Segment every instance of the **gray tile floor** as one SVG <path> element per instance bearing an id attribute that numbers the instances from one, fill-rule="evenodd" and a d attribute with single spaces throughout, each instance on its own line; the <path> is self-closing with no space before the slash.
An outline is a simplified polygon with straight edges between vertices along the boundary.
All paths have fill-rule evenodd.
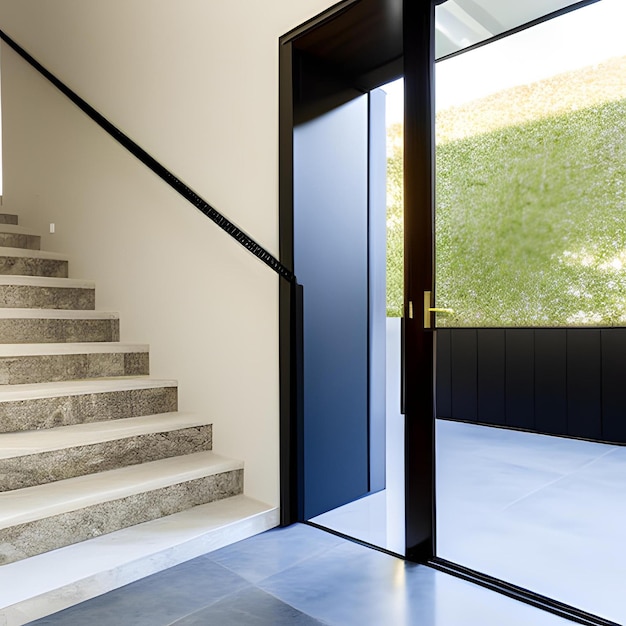
<path id="1" fill-rule="evenodd" d="M 442 557 L 614 621 L 626 624 L 626 543 L 623 536 L 626 523 L 626 447 L 437 420 L 437 554 Z"/>
<path id="2" fill-rule="evenodd" d="M 437 552 L 438 556 L 520 586 L 621 624 L 626 624 L 626 542 L 623 537 L 626 524 L 626 447 L 447 421 L 437 419 Z M 389 547 L 388 499 L 382 491 L 314 518 L 315 523 L 376 545 Z"/>
<path id="3" fill-rule="evenodd" d="M 554 616 L 426 567 L 409 563 L 305 525 L 295 525 L 284 529 L 275 529 L 193 560 L 32 623 L 37 625 L 92 626 L 203 626 L 207 625 L 226 626 L 268 625 L 277 626 L 350 625 L 482 626 L 557 626 L 571 623 Z"/>

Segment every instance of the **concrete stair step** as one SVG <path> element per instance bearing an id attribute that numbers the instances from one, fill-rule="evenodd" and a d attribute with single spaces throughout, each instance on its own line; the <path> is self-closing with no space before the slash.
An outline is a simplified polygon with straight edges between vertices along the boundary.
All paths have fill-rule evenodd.
<path id="1" fill-rule="evenodd" d="M 8 223 L 4 223 L 0 221 L 0 232 L 4 233 L 25 234 L 35 234 L 33 230 L 16 224 Z"/>
<path id="2" fill-rule="evenodd" d="M 41 237 L 31 233 L 33 232 L 20 226 L 9 224 L 4 224 L 0 223 L 0 247 L 21 248 L 31 250 L 40 250 L 41 246 Z"/>
<path id="3" fill-rule="evenodd" d="M 277 509 L 242 495 L 194 507 L 188 510 L 15 562 L 0 568 L 0 624 L 7 626 L 20 626 L 181 563 L 277 526 L 279 522 L 279 513 Z"/>
<path id="4" fill-rule="evenodd" d="M 18 432 L 26 430 L 49 428 L 170 412 L 177 411 L 177 382 L 173 380 L 164 380 L 141 377 L 112 378 L 0 386 L 0 432 Z"/>
<path id="5" fill-rule="evenodd" d="M 57 253 L 35 250 L 30 250 L 18 247 L 6 247 L 0 247 L 0 274 L 5 275 L 38 276 L 42 276 L 64 278 L 68 277 L 68 261 L 65 255 Z"/>
<path id="6" fill-rule="evenodd" d="M 192 454 L 164 459 L 7 492 L 0 493 L 0 566 L 137 524 L 182 511 L 198 505 L 241 494 L 243 489 L 243 463 L 220 456 L 212 452 L 198 452 Z"/>
<path id="7" fill-rule="evenodd" d="M 65 278 L 34 276 L 16 276 L 0 274 L 0 308 L 28 308 L 74 310 L 93 310 L 95 306 L 95 286 L 94 282 Z"/>
<path id="8" fill-rule="evenodd" d="M 177 381 L 150 379 L 148 345 L 119 343 L 119 318 L 116 313 L 95 311 L 95 287 L 92 282 L 69 279 L 67 256 L 41 250 L 41 237 L 18 225 L 17 215 L 0 214 L 0 567 L 0 625 L 18 626 L 152 573 L 276 526 L 280 522 L 278 509 L 243 496 L 243 463 L 212 453 L 212 426 L 204 416 L 178 412 Z"/>
<path id="9" fill-rule="evenodd" d="M 76 342 L 110 342 L 119 341 L 119 318 L 118 313 L 74 310 L 42 309 L 0 309 L 0 343 L 53 343 Z"/>
<path id="10" fill-rule="evenodd" d="M 172 412 L 168 413 L 25 432 L 0 434 L 0 492 L 19 489 L 74 477 L 205 450 L 212 450 L 212 426 L 205 417 L 190 413 Z"/>
<path id="11" fill-rule="evenodd" d="M 0 344 L 0 384 L 22 384 L 119 376 L 130 376 L 147 375 L 149 371 L 149 349 L 147 345 L 109 342 L 95 342 L 93 343 L 51 343 L 29 344 Z"/>

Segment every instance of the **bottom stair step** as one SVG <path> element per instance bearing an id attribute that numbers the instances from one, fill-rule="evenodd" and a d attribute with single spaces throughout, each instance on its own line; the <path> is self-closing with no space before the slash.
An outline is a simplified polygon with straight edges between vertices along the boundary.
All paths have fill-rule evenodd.
<path id="1" fill-rule="evenodd" d="M 275 508 L 242 495 L 238 495 L 115 532 L 0 567 L 0 625 L 5 626 L 21 626 L 31 621 L 51 614 L 206 553 L 226 546 L 277 526 L 279 522 L 279 510 Z"/>
<path id="2" fill-rule="evenodd" d="M 12 491 L 0 494 L 0 565 L 6 564 L 137 524 L 182 511 L 188 508 L 243 493 L 243 463 L 220 456 L 212 452 L 201 452 L 182 456 L 165 459 Z"/>

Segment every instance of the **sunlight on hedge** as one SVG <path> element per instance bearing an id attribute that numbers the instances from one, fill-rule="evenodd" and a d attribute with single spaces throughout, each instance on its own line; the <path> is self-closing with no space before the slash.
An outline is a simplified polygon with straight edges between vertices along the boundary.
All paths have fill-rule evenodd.
<path id="1" fill-rule="evenodd" d="M 438 143 L 436 159 L 436 306 L 455 309 L 454 316 L 438 315 L 439 326 L 516 326 L 625 325 L 626 319 L 626 98 L 602 103 L 592 100 L 586 108 L 568 106 L 566 113 L 559 102 L 556 115 L 545 115 L 545 101 L 539 118 L 502 127 L 503 111 L 514 104 L 527 118 L 528 114 L 518 89 L 490 97 L 489 110 L 474 103 L 473 123 L 493 123 L 496 129 Z M 388 315 L 400 315 L 402 304 L 402 154 L 397 138 L 390 143 L 400 148 L 389 151 L 388 202 Z M 618 74 L 626 77 L 626 59 L 621 59 Z M 450 113 L 445 111 L 447 128 L 450 133 Z M 401 129 L 391 128 L 391 132 L 401 136 Z M 615 76 L 615 63 L 609 66 Z"/>

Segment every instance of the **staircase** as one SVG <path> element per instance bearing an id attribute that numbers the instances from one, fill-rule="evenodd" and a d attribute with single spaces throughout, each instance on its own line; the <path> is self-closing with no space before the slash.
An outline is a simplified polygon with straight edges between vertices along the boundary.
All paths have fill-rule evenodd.
<path id="1" fill-rule="evenodd" d="M 17 226 L 17 216 L 0 214 L 0 624 L 21 624 L 191 557 L 212 546 L 218 547 L 277 524 L 274 510 L 243 497 L 243 464 L 212 452 L 212 426 L 206 417 L 177 411 L 177 382 L 149 378 L 149 346 L 119 342 L 119 318 L 115 313 L 95 311 L 95 286 L 90 282 L 68 279 L 68 261 L 59 254 L 40 251 L 40 238 Z M 9 588 L 32 569 L 41 578 L 43 568 L 54 568 L 56 554 L 67 572 L 68 558 L 81 560 L 80 549 L 89 549 L 89 558 L 106 557 L 105 571 L 132 569 L 105 584 L 93 584 L 103 572 L 79 573 L 64 582 L 51 570 L 49 583 L 30 594 L 26 588 L 12 595 Z M 124 541 L 124 529 L 138 525 L 151 534 L 154 528 L 168 528 L 168 539 L 149 550 L 136 546 L 112 564 L 110 557 L 110 541 Z M 259 526 L 247 524 L 240 533 L 235 526 L 256 516 L 262 518 Z M 181 525 L 187 529 L 179 538 L 173 530 Z M 221 528 L 228 528 L 225 538 L 214 538 Z M 211 521 L 212 511 L 217 511 L 222 524 Z M 213 536 L 208 544 L 203 528 Z M 186 546 L 177 557 L 176 545 Z"/>

